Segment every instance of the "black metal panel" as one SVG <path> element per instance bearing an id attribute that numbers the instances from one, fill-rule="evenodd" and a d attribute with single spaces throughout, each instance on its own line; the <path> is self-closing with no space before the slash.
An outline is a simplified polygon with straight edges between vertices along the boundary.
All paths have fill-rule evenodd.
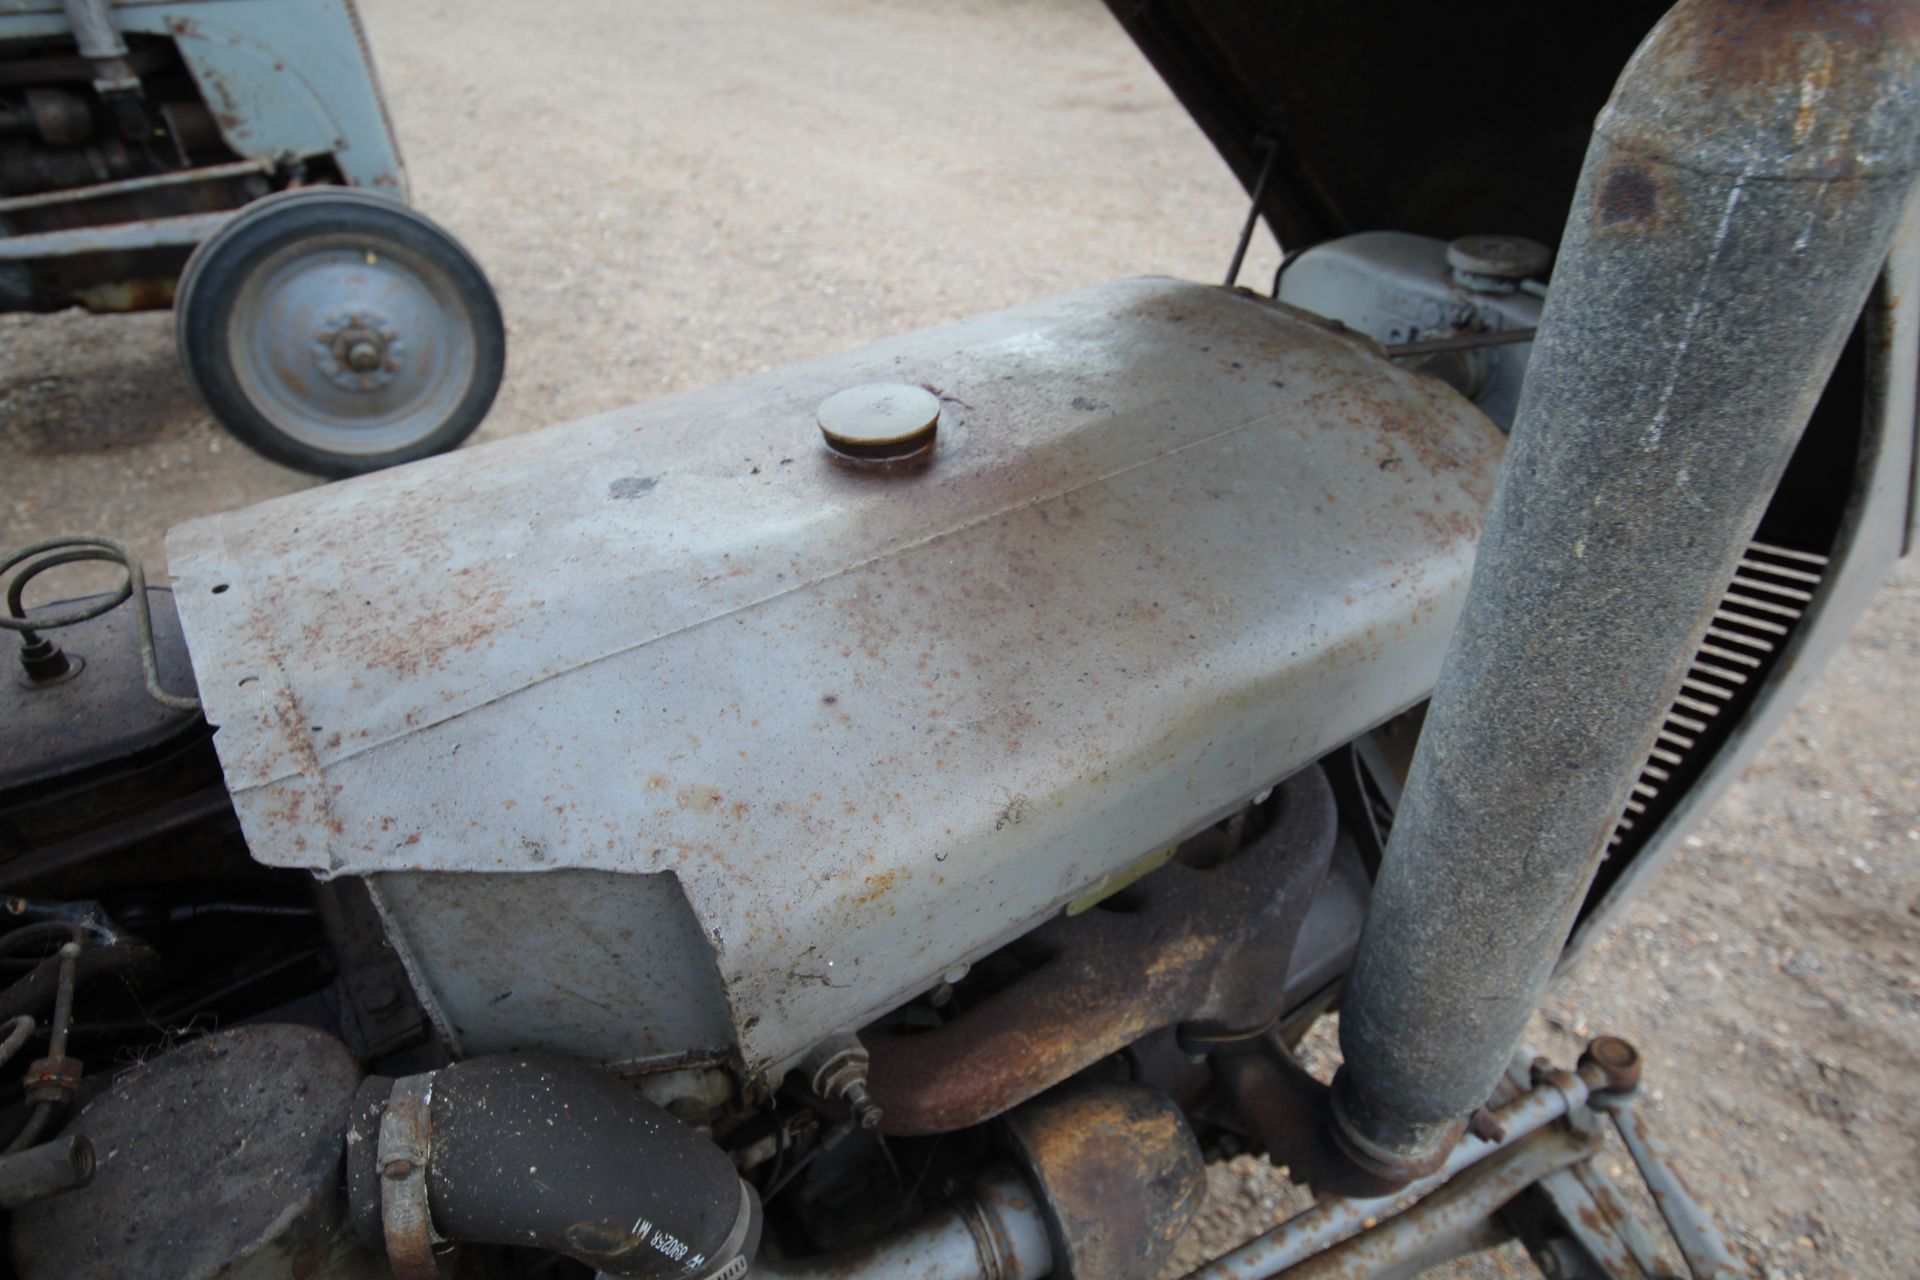
<path id="1" fill-rule="evenodd" d="M 1386 0 L 1294 0 L 1290 3 L 1108 0 L 1109 6 L 1250 191 L 1265 155 L 1261 138 L 1282 148 L 1262 212 L 1288 250 L 1353 231 L 1394 228 L 1445 238 L 1480 232 L 1512 233 L 1556 245 L 1594 118 L 1633 49 L 1668 5 L 1662 0 L 1634 0 L 1575 8 L 1508 0 L 1468 6 Z"/>

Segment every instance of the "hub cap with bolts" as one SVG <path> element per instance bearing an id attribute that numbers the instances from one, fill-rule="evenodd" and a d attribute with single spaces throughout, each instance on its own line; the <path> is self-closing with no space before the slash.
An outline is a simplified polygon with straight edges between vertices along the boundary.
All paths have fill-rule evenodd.
<path id="1" fill-rule="evenodd" d="M 281 432 L 302 443 L 335 454 L 378 454 L 405 447 L 453 415 L 478 374 L 480 340 L 460 302 L 458 287 L 436 263 L 404 246 L 359 234 L 318 237 L 285 248 L 255 269 L 234 304 L 227 339 L 231 365 L 248 398 Z"/>
<path id="2" fill-rule="evenodd" d="M 337 387 L 349 390 L 370 391 L 388 385 L 401 368 L 407 347 L 396 328 L 375 311 L 330 314 L 314 334 L 314 359 L 325 376 Z"/>

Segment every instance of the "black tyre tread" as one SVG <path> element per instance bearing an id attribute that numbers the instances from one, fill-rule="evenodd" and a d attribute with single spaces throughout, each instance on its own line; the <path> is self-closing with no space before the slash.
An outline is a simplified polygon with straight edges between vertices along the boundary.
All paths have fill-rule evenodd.
<path id="1" fill-rule="evenodd" d="M 362 474 L 451 450 L 473 433 L 489 411 L 505 373 L 505 328 L 497 300 L 481 266 L 455 237 L 424 215 L 391 198 L 345 188 L 317 188 L 277 194 L 252 203 L 197 248 L 182 274 L 176 295 L 176 335 L 181 363 L 192 385 L 215 418 L 242 443 L 271 460 L 310 474 L 334 478 Z M 457 408 L 438 429 L 409 446 L 382 454 L 348 455 L 319 449 L 286 436 L 248 401 L 226 358 L 229 310 L 248 271 L 282 247 L 308 237 L 336 234 L 357 228 L 398 242 L 439 264 L 454 282 L 463 305 L 472 313 L 477 333 L 476 377 Z"/>

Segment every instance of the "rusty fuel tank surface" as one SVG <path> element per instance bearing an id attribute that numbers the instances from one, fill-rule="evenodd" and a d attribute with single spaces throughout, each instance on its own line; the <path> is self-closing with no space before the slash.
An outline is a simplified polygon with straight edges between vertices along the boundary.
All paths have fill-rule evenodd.
<path id="1" fill-rule="evenodd" d="M 189 523 L 168 539 L 179 608 L 229 784 L 254 855 L 269 864 L 368 877 L 426 1004 L 458 1052 L 542 1046 L 615 1063 L 656 1066 L 733 1058 L 754 1071 L 785 1066 L 826 1034 L 855 1027 L 1037 923 L 1146 853 L 1203 827 L 1317 756 L 1426 695 L 1460 606 L 1502 439 L 1485 417 L 1443 385 L 1394 368 L 1368 343 L 1244 294 L 1157 279 L 1120 282 Z M 824 444 L 815 411 L 830 396 L 868 383 L 926 388 L 939 402 L 931 448 L 904 467 L 845 457 Z"/>

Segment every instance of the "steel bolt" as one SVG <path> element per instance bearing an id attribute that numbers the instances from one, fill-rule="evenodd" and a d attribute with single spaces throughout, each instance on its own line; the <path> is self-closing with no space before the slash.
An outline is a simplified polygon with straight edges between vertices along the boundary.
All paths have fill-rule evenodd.
<path id="1" fill-rule="evenodd" d="M 1474 1112 L 1468 1121 L 1468 1132 L 1477 1138 L 1490 1143 L 1499 1143 L 1505 1139 L 1505 1130 L 1495 1117 L 1493 1112 L 1482 1106 Z"/>
<path id="2" fill-rule="evenodd" d="M 847 1104 L 855 1124 L 864 1129 L 874 1129 L 882 1122 L 883 1111 L 865 1089 L 868 1053 L 855 1035 L 842 1034 L 830 1038 L 814 1049 L 801 1064 L 811 1088 L 823 1098 L 837 1099 Z"/>
<path id="3" fill-rule="evenodd" d="M 848 1102 L 855 1120 L 860 1128 L 869 1130 L 877 1128 L 883 1117 L 882 1110 L 867 1093 L 862 1083 L 851 1082 L 843 1088 L 842 1097 Z"/>

